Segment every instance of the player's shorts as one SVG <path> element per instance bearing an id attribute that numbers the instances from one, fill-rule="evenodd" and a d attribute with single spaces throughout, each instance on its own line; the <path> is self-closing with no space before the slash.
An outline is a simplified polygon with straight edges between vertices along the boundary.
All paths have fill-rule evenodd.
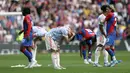
<path id="1" fill-rule="evenodd" d="M 25 38 L 23 38 L 22 43 L 21 41 L 22 46 L 28 46 L 26 47 L 32 46 L 33 38 L 31 38 L 28 40 Z"/>
<path id="2" fill-rule="evenodd" d="M 115 34 L 111 34 L 107 36 L 106 43 L 105 45 L 112 46 L 116 45 L 115 44 L 115 42 L 116 34 L 114 33 Z"/>
<path id="3" fill-rule="evenodd" d="M 106 42 L 106 39 L 104 35 L 99 35 L 101 36 L 97 36 L 97 45 L 103 45 L 104 46 Z"/>
<path id="4" fill-rule="evenodd" d="M 51 37 L 52 36 L 45 35 L 45 39 L 46 49 L 49 50 L 53 49 L 53 50 L 57 51 L 59 48 L 58 42 L 54 41 Z"/>

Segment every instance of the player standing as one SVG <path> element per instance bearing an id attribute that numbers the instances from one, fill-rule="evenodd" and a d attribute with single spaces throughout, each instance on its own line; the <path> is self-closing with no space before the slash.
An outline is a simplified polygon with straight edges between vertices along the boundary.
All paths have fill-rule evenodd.
<path id="1" fill-rule="evenodd" d="M 102 51 L 104 56 L 104 66 L 108 66 L 109 65 L 108 58 L 108 53 L 104 48 L 104 46 L 106 42 L 106 37 L 104 36 L 106 33 L 106 27 L 104 26 L 107 26 L 103 23 L 106 17 L 105 14 L 107 12 L 103 12 L 100 16 L 99 14 L 98 21 L 99 21 L 98 25 L 99 23 L 97 34 L 96 32 L 97 40 L 97 47 L 95 51 L 95 59 L 94 66 L 98 67 L 102 67 L 99 63 L 100 52 Z"/>
<path id="2" fill-rule="evenodd" d="M 76 37 L 80 42 L 80 55 L 82 56 L 83 54 L 84 63 L 87 64 L 92 63 L 93 65 L 93 61 L 91 60 L 92 54 L 92 47 L 91 49 L 93 42 L 93 41 L 96 37 L 94 32 L 89 29 L 81 28 L 79 26 L 78 31 L 76 35 Z M 88 60 L 86 57 L 86 45 L 88 45 Z"/>
<path id="3" fill-rule="evenodd" d="M 33 41 L 32 54 L 32 58 L 35 62 L 36 60 L 36 63 L 31 67 L 41 67 L 41 65 L 37 63 L 36 56 L 37 50 L 37 45 L 39 41 L 42 41 L 42 37 L 44 37 L 47 32 L 45 29 L 39 26 L 32 26 L 33 32 L 33 38 L 34 36 Z M 19 36 L 23 31 L 23 30 L 19 32 Z"/>
<path id="4" fill-rule="evenodd" d="M 112 49 L 114 46 L 115 41 L 116 37 L 116 28 L 117 22 L 116 18 L 112 12 L 111 13 L 111 9 L 110 6 L 106 5 L 103 5 L 101 8 L 102 11 L 107 13 L 104 15 L 106 16 L 105 21 L 107 22 L 106 29 L 106 36 L 104 33 L 104 37 L 105 36 L 107 40 L 105 46 L 106 51 L 108 52 L 112 59 L 112 61 L 110 65 L 108 66 L 114 67 L 112 66 L 116 66 L 114 65 L 118 63 L 118 61 L 116 59 L 114 51 L 112 51 Z"/>
<path id="5" fill-rule="evenodd" d="M 31 52 L 33 37 L 33 33 L 31 19 L 30 12 L 30 8 L 26 7 L 24 7 L 22 11 L 23 12 L 23 16 L 25 16 L 24 19 L 23 23 L 23 27 L 24 37 L 21 43 L 20 50 L 23 54 L 24 52 L 24 55 L 28 58 L 29 62 L 28 66 L 25 68 L 30 68 L 37 62 L 33 60 L 32 57 L 32 52 Z"/>
<path id="6" fill-rule="evenodd" d="M 63 67 L 60 65 L 60 48 L 59 44 L 62 43 L 60 42 L 64 40 L 62 39 L 65 39 L 67 43 L 74 37 L 74 33 L 72 33 L 72 29 L 71 31 L 70 27 L 67 27 L 64 26 L 60 27 L 53 28 L 48 32 L 46 33 L 45 37 L 46 49 L 51 51 L 51 56 L 53 65 L 55 69 L 67 69 Z M 73 35 L 70 37 L 68 36 Z"/>

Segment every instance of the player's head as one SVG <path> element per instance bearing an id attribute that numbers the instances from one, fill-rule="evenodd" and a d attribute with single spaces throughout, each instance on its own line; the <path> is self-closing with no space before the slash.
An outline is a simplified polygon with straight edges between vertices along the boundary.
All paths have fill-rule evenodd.
<path id="1" fill-rule="evenodd" d="M 111 12 L 111 9 L 109 5 L 104 5 L 100 7 L 102 8 L 101 9 L 103 13 Z"/>
<path id="2" fill-rule="evenodd" d="M 74 32 L 73 27 L 69 25 L 65 25 L 64 27 L 66 28 L 68 32 L 68 36 L 71 37 L 72 36 Z"/>
<path id="3" fill-rule="evenodd" d="M 110 5 L 111 12 L 115 12 L 116 11 L 114 6 L 112 5 Z"/>
<path id="4" fill-rule="evenodd" d="M 27 16 L 25 15 L 30 14 L 31 11 L 29 7 L 24 7 L 23 6 L 22 11 L 23 16 Z"/>

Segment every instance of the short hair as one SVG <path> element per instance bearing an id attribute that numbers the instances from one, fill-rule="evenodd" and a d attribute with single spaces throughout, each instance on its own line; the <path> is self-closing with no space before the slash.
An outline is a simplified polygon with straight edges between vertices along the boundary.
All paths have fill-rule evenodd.
<path id="1" fill-rule="evenodd" d="M 106 13 L 107 7 L 111 9 L 109 5 L 103 5 L 102 7 L 101 5 L 101 9 L 104 13 L 105 11 Z"/>
<path id="2" fill-rule="evenodd" d="M 29 7 L 24 7 L 23 9 L 22 7 L 22 12 L 23 16 L 27 16 L 25 15 L 30 14 L 31 11 Z"/>

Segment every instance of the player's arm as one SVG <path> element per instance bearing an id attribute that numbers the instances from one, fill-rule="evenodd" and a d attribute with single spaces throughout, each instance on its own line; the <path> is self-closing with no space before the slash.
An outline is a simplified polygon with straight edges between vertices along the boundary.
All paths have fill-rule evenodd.
<path id="1" fill-rule="evenodd" d="M 21 35 L 24 31 L 25 30 L 21 30 L 18 34 L 19 35 Z"/>
<path id="2" fill-rule="evenodd" d="M 68 37 L 68 35 L 64 36 L 63 36 L 66 42 L 68 43 L 72 40 L 75 35 L 73 32 L 71 37 Z"/>
<path id="3" fill-rule="evenodd" d="M 102 34 L 106 37 L 107 37 L 103 28 L 103 23 L 101 22 L 100 21 L 99 28 Z"/>

